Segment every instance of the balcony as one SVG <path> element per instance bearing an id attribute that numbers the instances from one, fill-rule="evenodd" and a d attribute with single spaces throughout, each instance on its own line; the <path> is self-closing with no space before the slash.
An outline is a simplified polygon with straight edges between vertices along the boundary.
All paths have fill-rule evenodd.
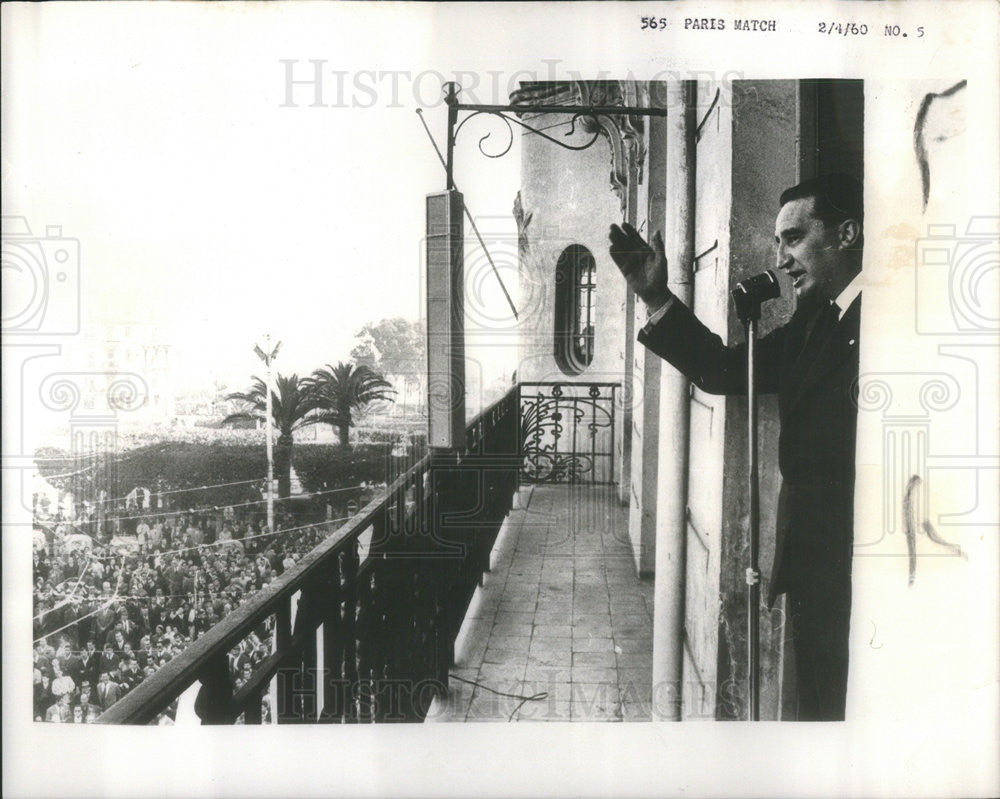
<path id="1" fill-rule="evenodd" d="M 627 532 L 627 513 L 617 500 L 613 485 L 566 484 L 522 486 L 517 504 L 500 533 L 492 554 L 492 569 L 474 598 L 456 645 L 456 664 L 451 670 L 447 698 L 436 700 L 427 713 L 427 722 L 486 721 L 633 721 L 650 719 L 652 655 L 652 582 L 637 579 Z"/>
<path id="2" fill-rule="evenodd" d="M 613 480 L 614 391 L 612 384 L 534 384 L 513 389 L 469 424 L 463 449 L 425 456 L 356 515 L 278 579 L 242 605 L 98 718 L 102 724 L 147 724 L 198 683 L 194 709 L 203 724 L 262 723 L 262 698 L 270 694 L 276 723 L 350 723 L 458 720 L 609 720 L 649 718 L 652 589 L 636 580 L 623 510 L 616 501 Z M 265 625 L 272 630 L 273 652 L 245 681 L 234 682 L 230 652 Z"/>

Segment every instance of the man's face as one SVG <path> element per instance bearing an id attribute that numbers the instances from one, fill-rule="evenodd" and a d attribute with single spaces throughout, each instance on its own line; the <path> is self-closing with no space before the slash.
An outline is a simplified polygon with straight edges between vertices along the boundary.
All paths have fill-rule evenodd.
<path id="1" fill-rule="evenodd" d="M 827 226 L 813 212 L 815 200 L 809 197 L 790 201 L 781 208 L 775 223 L 775 239 L 777 247 L 777 266 L 792 278 L 797 297 L 833 300 L 853 277 L 854 267 L 843 246 L 839 226 L 835 225 Z"/>

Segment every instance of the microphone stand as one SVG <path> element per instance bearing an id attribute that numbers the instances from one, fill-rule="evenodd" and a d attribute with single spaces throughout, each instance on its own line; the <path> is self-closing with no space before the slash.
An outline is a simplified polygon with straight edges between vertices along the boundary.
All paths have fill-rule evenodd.
<path id="1" fill-rule="evenodd" d="M 753 721 L 759 720 L 759 608 L 760 602 L 759 563 L 759 487 L 757 425 L 757 398 L 754 366 L 760 306 L 756 305 L 758 318 L 749 318 L 744 323 L 747 345 L 747 376 L 749 469 L 748 486 L 750 563 L 753 579 L 748 575 L 748 663 L 748 693 L 749 699 L 748 718 Z"/>
<path id="2" fill-rule="evenodd" d="M 759 561 L 759 482 L 757 428 L 757 399 L 755 366 L 757 331 L 762 302 L 777 296 L 777 282 L 772 273 L 765 272 L 770 278 L 766 283 L 768 290 L 760 292 L 749 281 L 739 284 L 731 293 L 738 316 L 744 327 L 747 345 L 748 466 L 749 547 L 750 565 L 747 571 L 748 597 L 747 621 L 748 637 L 748 720 L 759 721 L 759 618 L 760 596 Z"/>

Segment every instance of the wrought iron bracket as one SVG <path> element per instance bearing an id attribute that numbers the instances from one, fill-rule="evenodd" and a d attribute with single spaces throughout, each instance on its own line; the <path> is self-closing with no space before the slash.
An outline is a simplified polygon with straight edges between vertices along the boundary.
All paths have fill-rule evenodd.
<path id="1" fill-rule="evenodd" d="M 624 115 L 654 117 L 667 117 L 668 110 L 663 108 L 617 105 L 574 105 L 552 104 L 468 104 L 458 102 L 459 87 L 453 82 L 444 83 L 445 101 L 448 107 L 448 121 L 446 165 L 446 188 L 453 188 L 454 147 L 459 133 L 465 123 L 477 115 L 488 115 L 497 117 L 505 123 L 509 138 L 505 146 L 496 153 L 486 152 L 485 144 L 493 134 L 487 133 L 479 139 L 478 148 L 483 155 L 490 158 L 501 158 L 511 150 L 514 139 L 511 122 L 567 150 L 582 151 L 592 146 L 601 137 L 600 117 L 611 118 Z M 547 114 L 566 114 L 570 116 L 570 129 L 564 136 L 573 136 L 579 121 L 589 122 L 594 129 L 594 136 L 584 144 L 573 145 L 549 135 L 511 115 L 524 113 Z M 459 113 L 468 114 L 459 121 Z"/>

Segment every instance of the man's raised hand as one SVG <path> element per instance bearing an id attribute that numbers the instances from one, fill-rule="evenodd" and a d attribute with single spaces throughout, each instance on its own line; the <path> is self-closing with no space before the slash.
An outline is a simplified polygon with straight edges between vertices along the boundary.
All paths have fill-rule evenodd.
<path id="1" fill-rule="evenodd" d="M 667 285 L 668 277 L 668 270 L 662 237 L 659 231 L 653 235 L 651 247 L 631 225 L 625 223 L 620 227 L 613 224 L 610 229 L 610 255 L 624 276 L 629 286 L 650 310 L 654 310 L 668 301 L 671 295 Z"/>

